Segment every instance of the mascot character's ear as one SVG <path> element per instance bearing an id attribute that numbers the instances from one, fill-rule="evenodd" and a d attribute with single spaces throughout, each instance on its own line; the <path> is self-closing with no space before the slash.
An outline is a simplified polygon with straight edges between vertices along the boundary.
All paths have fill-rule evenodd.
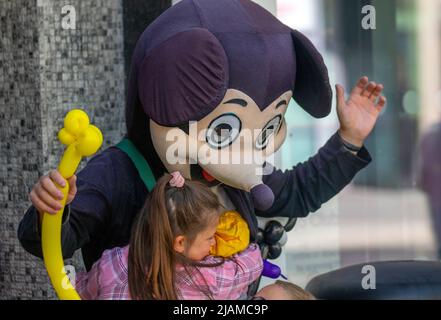
<path id="1" fill-rule="evenodd" d="M 295 84 L 293 92 L 293 98 L 303 109 L 315 118 L 322 118 L 327 116 L 331 112 L 332 98 L 332 91 L 329 82 L 328 71 L 321 55 L 310 41 L 301 33 L 295 30 L 291 30 L 291 35 L 293 40 L 296 57 L 296 73 Z"/>
<path id="2" fill-rule="evenodd" d="M 163 126 L 177 127 L 186 123 L 191 120 L 197 121 L 209 114 L 220 104 L 226 93 L 229 76 L 228 59 L 222 46 L 215 36 L 206 29 L 198 28 L 193 28 L 186 31 L 177 33 L 146 53 L 141 65 L 138 75 L 138 89 L 139 97 L 145 112 L 152 120 Z"/>

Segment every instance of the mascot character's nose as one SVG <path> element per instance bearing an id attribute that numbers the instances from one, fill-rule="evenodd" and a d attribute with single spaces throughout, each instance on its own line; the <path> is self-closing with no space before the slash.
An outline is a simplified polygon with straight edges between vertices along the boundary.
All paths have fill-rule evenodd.
<path id="1" fill-rule="evenodd" d="M 260 184 L 258 185 L 253 187 L 250 191 L 253 201 L 255 208 L 261 211 L 265 211 L 271 207 L 274 201 L 274 195 L 273 191 L 266 185 L 264 184 Z"/>

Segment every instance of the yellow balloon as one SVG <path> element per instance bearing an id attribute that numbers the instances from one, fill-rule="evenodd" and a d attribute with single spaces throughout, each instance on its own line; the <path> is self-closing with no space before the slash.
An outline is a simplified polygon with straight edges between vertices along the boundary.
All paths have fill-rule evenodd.
<path id="1" fill-rule="evenodd" d="M 70 111 L 66 116 L 64 120 L 64 126 L 71 134 L 76 135 L 81 134 L 89 125 L 89 117 L 83 110 L 77 109 L 74 110 Z"/>
<path id="2" fill-rule="evenodd" d="M 101 131 L 96 127 L 90 124 L 88 115 L 82 110 L 76 109 L 69 112 L 64 119 L 64 127 L 59 131 L 58 136 L 60 142 L 67 146 L 57 169 L 65 179 L 69 179 L 76 171 L 83 156 L 90 156 L 97 152 L 101 146 L 103 141 L 103 137 Z M 62 207 L 54 216 L 44 212 L 42 226 L 42 246 L 44 261 L 45 265 L 53 286 L 58 296 L 62 300 L 79 300 L 80 298 L 70 281 L 66 273 L 62 254 L 61 239 L 61 231 L 62 217 L 67 197 L 69 191 L 69 187 L 66 183 L 66 187 L 57 186 L 63 194 Z"/>

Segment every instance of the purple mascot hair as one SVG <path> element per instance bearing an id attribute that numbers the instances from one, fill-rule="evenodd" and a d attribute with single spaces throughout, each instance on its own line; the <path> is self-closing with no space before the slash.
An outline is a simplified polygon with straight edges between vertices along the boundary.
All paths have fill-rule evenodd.
<path id="1" fill-rule="evenodd" d="M 332 95 L 326 68 L 321 56 L 307 38 L 283 24 L 263 8 L 248 0 L 184 0 L 168 10 L 146 29 L 139 40 L 133 57 L 129 88 L 128 105 L 128 115 L 133 114 L 131 110 L 141 106 L 147 116 L 159 124 L 165 126 L 177 126 L 192 120 L 199 120 L 212 111 L 221 101 L 227 89 L 236 89 L 245 93 L 253 99 L 261 109 L 266 108 L 270 102 L 284 92 L 292 89 L 294 99 L 309 113 L 315 117 L 324 117 L 330 113 Z M 130 127 L 131 119 L 127 119 Z"/>

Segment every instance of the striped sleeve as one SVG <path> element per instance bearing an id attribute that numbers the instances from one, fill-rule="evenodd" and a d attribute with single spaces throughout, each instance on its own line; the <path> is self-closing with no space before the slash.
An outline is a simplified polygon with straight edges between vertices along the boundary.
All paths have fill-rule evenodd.
<path id="1" fill-rule="evenodd" d="M 215 300 L 226 300 L 239 299 L 248 290 L 248 286 L 256 280 L 261 274 L 263 267 L 263 263 L 259 247 L 255 244 L 251 244 L 248 248 L 228 259 L 225 259 L 222 265 L 215 267 L 203 267 L 199 268 L 201 275 L 204 279 L 205 283 L 208 287 Z M 189 283 L 185 283 L 181 281 L 180 289 L 185 289 L 181 291 L 184 299 L 199 299 L 203 298 L 196 288 Z M 219 258 L 214 257 L 210 257 L 204 260 L 204 263 L 211 264 L 219 261 Z M 203 285 L 198 276 L 192 277 L 192 281 L 196 281 L 198 285 Z"/>
<path id="2" fill-rule="evenodd" d="M 130 296 L 128 288 L 128 275 L 126 262 L 127 258 L 128 248 L 116 248 L 104 251 L 102 257 L 96 262 L 88 273 L 78 275 L 76 281 L 76 289 L 82 299 L 89 300 L 125 300 L 130 299 Z"/>
<path id="3" fill-rule="evenodd" d="M 100 258 L 93 266 L 89 272 L 82 272 L 76 275 L 75 284 L 75 288 L 82 300 L 94 300 L 98 298 L 100 284 L 99 283 L 99 279 L 101 259 Z"/>

